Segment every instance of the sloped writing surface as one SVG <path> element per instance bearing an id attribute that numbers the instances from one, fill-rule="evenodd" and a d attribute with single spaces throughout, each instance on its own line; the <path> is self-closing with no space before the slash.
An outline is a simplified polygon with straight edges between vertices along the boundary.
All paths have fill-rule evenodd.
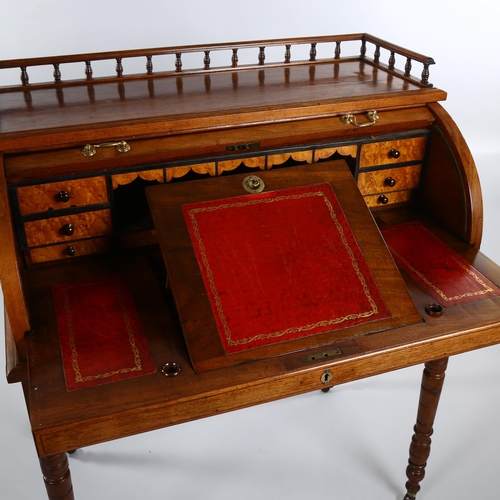
<path id="1" fill-rule="evenodd" d="M 421 321 L 420 317 L 345 162 L 336 161 L 259 173 L 266 186 L 263 195 L 246 194 L 242 186 L 244 174 L 177 184 L 154 186 L 147 189 L 147 195 L 188 350 L 195 370 L 202 371 L 280 355 Z M 245 313 L 236 318 L 241 327 L 238 339 L 253 338 L 242 350 L 235 349 L 218 333 L 223 322 L 218 316 L 215 296 L 211 290 L 207 270 L 199 266 L 200 246 L 184 215 L 192 208 L 218 206 L 235 197 L 247 207 L 252 206 L 246 217 L 253 225 L 253 232 L 268 214 L 264 226 L 273 227 L 279 232 L 266 243 L 250 238 L 241 246 L 255 245 L 274 246 L 273 253 L 282 252 L 275 264 L 290 250 L 294 255 L 291 261 L 297 268 L 308 262 L 314 262 L 310 275 L 303 273 L 301 286 L 293 286 L 294 273 L 286 274 L 280 290 L 292 296 L 283 297 L 279 314 L 270 330 L 246 336 L 256 324 L 256 314 L 245 327 Z M 203 225 L 213 231 L 211 238 L 215 245 L 209 258 L 211 262 L 219 262 L 218 273 L 228 273 L 221 250 L 228 246 L 216 240 L 228 237 L 229 226 L 224 227 L 214 214 L 217 210 L 204 210 Z M 299 225 L 295 200 L 289 200 L 282 219 L 276 216 L 275 209 L 282 202 L 281 195 L 313 193 L 320 185 L 323 195 L 304 197 L 300 210 L 313 212 L 323 204 L 319 221 L 304 217 Z M 339 248 L 325 246 L 328 239 L 342 240 L 325 200 L 334 200 L 336 215 L 341 214 L 342 226 L 349 235 L 343 247 L 342 266 L 323 262 L 325 255 L 332 257 Z M 263 282 L 271 276 L 270 270 L 249 272 L 245 269 L 246 277 L 225 276 L 228 287 L 234 287 L 244 302 L 245 283 L 253 273 Z M 297 326 L 309 328 L 313 324 L 312 334 L 287 337 L 265 345 L 259 335 L 284 331 Z M 329 300 L 336 303 L 328 311 L 327 322 L 349 316 L 340 329 L 335 324 L 319 325 L 326 318 L 316 314 L 324 309 Z M 238 227 L 240 237 L 245 225 L 244 220 L 234 214 L 232 228 Z M 375 310 L 368 299 L 362 307 L 358 302 L 359 293 L 365 296 L 366 290 L 376 305 Z M 304 297 L 305 286 L 331 295 L 314 299 L 310 289 Z M 333 273 L 337 276 L 327 286 L 321 283 L 321 277 Z M 272 203 L 248 205 L 248 201 L 274 199 Z M 339 300 L 349 303 L 350 309 L 344 316 Z M 357 315 L 372 314 L 367 323 L 353 317 Z M 368 288 L 358 287 L 360 275 L 365 277 Z M 303 314 L 299 323 L 290 322 L 302 309 Z M 304 303 L 315 300 L 316 304 L 311 311 Z M 294 240 L 292 235 L 295 230 L 305 233 Z M 358 276 L 354 263 L 357 259 L 361 264 Z M 317 206 L 308 206 L 313 198 Z M 267 314 L 268 319 L 274 314 L 271 309 Z M 252 301 L 257 302 L 254 289 Z"/>
<path id="2" fill-rule="evenodd" d="M 227 354 L 348 327 L 389 317 L 389 312 L 331 186 L 326 183 L 187 205 L 182 207 L 224 349 Z"/>

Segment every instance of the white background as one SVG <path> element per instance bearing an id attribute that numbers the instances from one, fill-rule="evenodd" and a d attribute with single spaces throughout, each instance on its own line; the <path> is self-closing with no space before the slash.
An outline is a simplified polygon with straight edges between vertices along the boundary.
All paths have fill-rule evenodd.
<path id="1" fill-rule="evenodd" d="M 88 500 L 151 498 L 197 500 L 244 500 L 252 498 L 283 500 L 330 498 L 337 500 L 360 498 L 396 500 L 403 497 L 408 446 L 414 422 L 421 368 L 416 367 L 339 387 L 325 395 L 320 392 L 81 450 L 70 460 L 77 499 Z M 485 220 L 482 251 L 500 263 L 500 239 L 496 218 L 500 210 L 500 185 L 498 25 L 500 6 L 495 0 L 421 0 L 417 3 L 392 0 L 338 2 L 334 0 L 292 1 L 255 0 L 251 2 L 185 0 L 181 2 L 148 0 L 0 0 L 0 59 L 229 41 L 366 32 L 434 58 L 430 81 L 450 94 L 445 106 L 458 124 L 475 157 L 483 189 Z M 436 425 L 433 450 L 419 498 L 426 500 L 496 498 L 498 490 L 497 450 L 500 443 L 498 389 L 500 381 L 500 348 L 496 347 L 452 358 Z M 46 498 L 19 385 L 10 386 L 0 379 L 0 498 L 37 500 Z M 0 73 L 0 85 L 10 83 L 10 75 L 3 80 Z"/>

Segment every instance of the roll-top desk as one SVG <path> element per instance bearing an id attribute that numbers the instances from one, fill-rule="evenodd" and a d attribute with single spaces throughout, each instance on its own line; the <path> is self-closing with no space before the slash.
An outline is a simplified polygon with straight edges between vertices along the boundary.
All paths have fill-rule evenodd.
<path id="1" fill-rule="evenodd" d="M 67 453 L 82 447 L 315 390 L 329 390 L 332 386 L 425 362 L 417 421 L 411 445 L 406 498 L 413 499 L 419 490 L 430 448 L 430 435 L 449 356 L 500 342 L 500 269 L 479 252 L 482 229 L 482 198 L 475 164 L 459 129 L 439 103 L 447 96 L 428 81 L 432 59 L 366 34 L 246 42 L 63 56 L 0 62 L 0 70 L 19 69 L 22 83 L 0 88 L 0 276 L 4 294 L 8 382 L 22 382 L 35 443 L 50 499 L 73 499 Z M 283 220 L 267 211 L 289 197 L 295 203 L 318 192 L 329 210 L 301 223 L 302 205 L 283 205 Z M 294 265 L 281 292 L 289 298 L 273 302 L 276 262 Z M 257 271 L 246 272 L 255 262 L 249 258 L 232 270 L 232 247 L 250 247 L 259 258 Z M 235 221 L 216 217 L 221 200 L 234 200 L 223 207 L 248 207 L 246 216 L 234 208 Z M 360 290 L 370 301 L 371 312 L 351 310 Z M 265 247 L 257 227 L 272 227 L 277 236 Z M 260 304 L 249 276 L 255 276 L 270 306 Z M 322 236 L 312 229 L 322 217 L 331 227 Z M 316 321 L 329 303 L 336 307 L 329 321 Z M 53 74 L 53 81 L 33 81 L 40 68 Z M 298 271 L 299 263 L 310 265 L 318 280 Z M 224 316 L 227 296 L 233 300 L 232 317 Z M 251 236 L 241 245 L 242 226 L 251 228 Z M 297 229 L 318 237 L 288 237 Z M 257 330 L 278 322 L 271 336 Z M 241 329 L 241 339 L 227 334 L 232 327 Z M 207 210 L 215 212 L 209 218 L 195 219 Z M 247 308 L 248 318 L 239 317 L 239 308 Z M 205 225 L 212 236 L 199 236 Z M 351 265 L 354 279 L 345 278 Z M 325 283 L 333 275 L 337 286 Z"/>

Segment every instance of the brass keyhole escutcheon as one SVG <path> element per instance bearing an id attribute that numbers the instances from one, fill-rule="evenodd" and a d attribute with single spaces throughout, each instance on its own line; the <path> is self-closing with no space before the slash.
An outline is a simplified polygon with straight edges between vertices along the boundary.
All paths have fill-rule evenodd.
<path id="1" fill-rule="evenodd" d="M 326 385 L 330 384 L 333 378 L 333 375 L 329 368 L 321 375 L 320 382 L 321 380 L 322 384 Z"/>
<path id="2" fill-rule="evenodd" d="M 263 191 L 265 187 L 264 181 L 260 177 L 253 175 L 251 175 L 244 178 L 242 184 L 245 190 L 250 193 L 253 194 L 259 193 Z"/>

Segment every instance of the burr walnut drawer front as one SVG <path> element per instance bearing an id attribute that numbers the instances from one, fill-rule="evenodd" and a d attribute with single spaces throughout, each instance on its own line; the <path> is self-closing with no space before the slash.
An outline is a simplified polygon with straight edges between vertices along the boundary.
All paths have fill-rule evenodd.
<path id="1" fill-rule="evenodd" d="M 111 214 L 109 209 L 98 210 L 56 217 L 46 218 L 40 220 L 25 222 L 24 227 L 28 247 L 34 247 L 68 241 L 94 237 L 110 234 L 112 229 Z"/>
<path id="2" fill-rule="evenodd" d="M 28 250 L 27 253 L 30 263 L 34 264 L 56 260 L 105 252 L 111 250 L 111 242 L 109 237 L 100 237 L 84 240 L 67 242 L 62 244 L 51 245 Z"/>
<path id="3" fill-rule="evenodd" d="M 422 160 L 424 156 L 426 139 L 425 137 L 417 137 L 412 138 L 380 142 L 376 142 L 362 145 L 359 162 L 359 168 L 364 168 L 387 164 L 402 163 Z"/>
<path id="4" fill-rule="evenodd" d="M 106 180 L 104 176 L 53 182 L 36 185 L 17 187 L 17 194 L 21 215 L 43 212 L 50 210 L 56 210 L 99 204 L 108 203 L 108 197 L 106 185 Z"/>
<path id="5" fill-rule="evenodd" d="M 390 168 L 379 170 L 359 173 L 357 183 L 360 190 L 363 195 L 370 195 L 378 193 L 385 193 L 415 188 L 419 185 L 421 169 L 421 164 L 404 167 Z"/>
<path id="6" fill-rule="evenodd" d="M 401 191 L 393 192 L 385 194 L 381 194 L 369 195 L 364 197 L 365 202 L 368 207 L 371 208 L 383 207 L 389 205 L 393 205 L 397 203 L 405 203 L 409 202 L 411 198 L 412 192 L 411 190 Z"/>

